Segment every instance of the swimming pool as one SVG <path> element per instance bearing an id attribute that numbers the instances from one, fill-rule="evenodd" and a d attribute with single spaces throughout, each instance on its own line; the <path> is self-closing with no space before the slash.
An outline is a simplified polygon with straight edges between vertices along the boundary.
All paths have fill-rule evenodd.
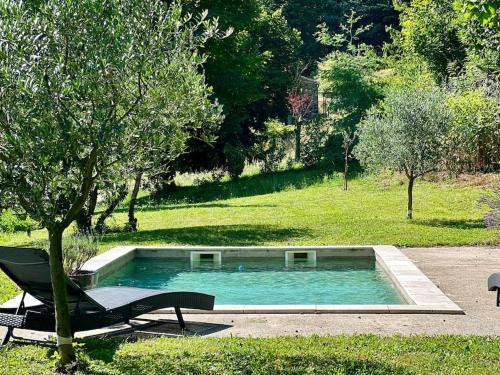
<path id="1" fill-rule="evenodd" d="M 203 292 L 215 295 L 215 308 L 209 313 L 236 314 L 355 313 L 368 313 L 373 314 L 392 313 L 464 314 L 463 310 L 452 301 L 396 247 L 387 245 L 363 246 L 208 247 L 204 246 L 118 246 L 89 260 L 82 269 L 92 276 L 92 285 L 103 286 L 129 286 Z M 186 309 L 185 313 L 206 313 L 206 311 Z M 157 313 L 172 313 L 173 309 L 166 308 Z"/>
<path id="2" fill-rule="evenodd" d="M 135 258 L 120 269 L 99 281 L 98 286 L 126 286 L 163 289 L 174 291 L 195 291 L 214 295 L 217 305 L 278 305 L 283 303 L 300 305 L 323 304 L 399 304 L 404 302 L 400 294 L 384 270 L 377 266 L 373 257 L 343 258 L 330 257 L 318 259 L 315 266 L 308 265 L 306 261 L 286 266 L 283 258 L 225 258 L 219 266 L 210 261 L 193 266 L 189 258 Z"/>

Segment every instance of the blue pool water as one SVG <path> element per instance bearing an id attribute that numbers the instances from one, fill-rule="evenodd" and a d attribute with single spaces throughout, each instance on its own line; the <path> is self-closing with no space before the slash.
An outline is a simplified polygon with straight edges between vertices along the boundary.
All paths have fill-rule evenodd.
<path id="1" fill-rule="evenodd" d="M 377 267 L 373 258 L 319 258 L 315 268 L 297 265 L 292 268 L 286 268 L 282 258 L 237 258 L 223 259 L 223 264 L 217 268 L 211 265 L 192 268 L 188 258 L 136 258 L 111 275 L 99 281 L 99 286 L 126 286 L 167 289 L 173 291 L 196 291 L 215 295 L 217 304 L 265 305 L 314 304 L 397 304 L 404 303 L 393 284 L 384 271 Z"/>

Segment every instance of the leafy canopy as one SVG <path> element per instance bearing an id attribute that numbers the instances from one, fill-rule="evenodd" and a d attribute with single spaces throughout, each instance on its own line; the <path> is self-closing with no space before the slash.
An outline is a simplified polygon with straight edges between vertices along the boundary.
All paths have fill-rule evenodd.
<path id="1" fill-rule="evenodd" d="M 0 186 L 13 195 L 22 207 L 45 227 L 67 227 L 81 208 L 93 184 L 128 159 L 141 144 L 144 133 L 161 134 L 165 128 L 180 127 L 192 122 L 200 111 L 213 112 L 205 96 L 204 83 L 197 70 L 204 59 L 196 50 L 216 32 L 216 25 L 205 20 L 205 15 L 194 17 L 183 14 L 179 2 L 126 0 L 106 1 L 87 0 L 71 1 L 17 2 L 2 0 L 0 4 Z M 195 103 L 204 105 L 177 124 L 170 120 L 179 118 L 177 111 L 184 110 L 195 93 Z M 175 109 L 169 104 L 173 97 L 177 97 Z M 191 91 L 197 85 L 198 91 Z"/>
<path id="2" fill-rule="evenodd" d="M 444 103 L 444 99 L 441 93 L 435 90 L 427 91 L 412 89 L 398 89 L 389 93 L 380 107 L 370 110 L 368 116 L 359 126 L 359 142 L 355 149 L 355 155 L 365 166 L 376 169 L 385 168 L 405 173 L 410 178 L 417 178 L 430 171 L 435 170 L 442 158 L 444 150 L 444 140 L 447 135 L 451 121 L 451 115 Z"/>

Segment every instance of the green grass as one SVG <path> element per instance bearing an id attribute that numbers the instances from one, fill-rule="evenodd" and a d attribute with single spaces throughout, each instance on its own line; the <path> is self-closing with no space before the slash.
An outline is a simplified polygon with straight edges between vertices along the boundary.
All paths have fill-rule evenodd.
<path id="1" fill-rule="evenodd" d="M 465 375 L 494 374 L 500 372 L 500 338 L 440 336 L 434 337 L 379 337 L 371 335 L 364 336 L 312 337 L 287 337 L 262 339 L 242 338 L 207 338 L 153 339 L 132 343 L 123 342 L 115 339 L 86 341 L 78 356 L 83 365 L 81 374 L 254 374 L 381 374 L 398 374 L 402 375 L 417 374 L 458 374 Z M 54 370 L 51 349 L 33 346 L 10 346 L 1 350 L 0 374 L 52 374 Z"/>
<path id="2" fill-rule="evenodd" d="M 17 287 L 4 273 L 0 271 L 0 304 L 6 301 L 11 298 L 18 292 L 18 288 Z"/>
<path id="3" fill-rule="evenodd" d="M 103 238 L 101 251 L 120 244 L 237 245 L 284 245 L 393 244 L 407 246 L 498 244 L 496 233 L 485 231 L 482 219 L 484 210 L 476 204 L 484 189 L 449 182 L 445 183 L 418 182 L 415 192 L 415 221 L 405 220 L 406 187 L 396 178 L 381 180 L 370 178 L 358 178 L 352 181 L 348 192 L 342 191 L 340 178 L 320 170 L 294 170 L 265 176 L 259 175 L 248 176 L 234 182 L 228 181 L 197 186 L 181 186 L 161 201 L 151 201 L 146 195 L 141 197 L 138 215 L 139 233 L 110 233 Z M 345 374 L 488 374 L 500 372 L 500 340 L 481 337 L 410 337 L 342 336 L 326 337 L 260 339 L 212 338 L 157 339 L 136 343 L 126 343 L 115 340 L 88 341 L 78 354 L 87 368 L 80 373 L 93 374 L 301 374 L 312 373 Z M 0 350 L 0 374 L 49 374 L 54 370 L 51 350 L 34 346 L 10 346 Z M 28 245 L 47 236 L 45 231 L 35 231 L 30 239 L 23 233 L 0 234 L 0 245 Z M 0 303 L 16 294 L 16 287 L 0 273 Z M 112 224 L 122 226 L 126 219 L 126 211 L 123 207 L 115 214 Z"/>
<path id="4" fill-rule="evenodd" d="M 330 175 L 320 170 L 296 170 L 267 175 L 258 175 L 246 177 L 234 182 L 229 181 L 198 186 L 186 186 L 178 188 L 162 201 L 151 201 L 145 196 L 141 198 L 138 210 L 139 233 L 110 233 L 103 238 L 103 250 L 121 244 L 155 245 L 160 244 L 193 245 L 275 245 L 392 244 L 402 246 L 469 245 L 491 244 L 498 242 L 498 234 L 484 230 L 483 218 L 484 208 L 478 207 L 477 200 L 483 193 L 482 188 L 445 183 L 418 182 L 415 189 L 413 221 L 405 220 L 406 188 L 402 181 L 395 178 L 383 181 L 371 178 L 357 178 L 350 183 L 349 192 L 342 191 L 340 177 Z M 11 235 L 0 235 L 0 243 L 8 245 L 28 244 L 35 239 L 45 237 L 44 231 L 36 231 L 31 239 L 22 233 Z M 126 222 L 126 209 L 119 209 L 110 223 L 119 226 Z"/>

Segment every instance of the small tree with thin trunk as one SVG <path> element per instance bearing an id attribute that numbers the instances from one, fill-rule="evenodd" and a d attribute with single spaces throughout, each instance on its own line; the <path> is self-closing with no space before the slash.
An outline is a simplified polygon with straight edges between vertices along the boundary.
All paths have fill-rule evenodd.
<path id="1" fill-rule="evenodd" d="M 164 102 L 155 99 L 161 90 L 178 84 L 167 72 L 188 71 L 196 77 L 203 58 L 195 51 L 205 40 L 216 32 L 216 27 L 202 17 L 194 18 L 184 15 L 179 2 L 130 0 L 28 1 L 0 0 L 0 184 L 28 214 L 48 230 L 50 268 L 55 310 L 57 341 L 62 366 L 75 360 L 64 275 L 62 248 L 62 234 L 77 217 L 93 189 L 110 170 L 116 169 L 132 157 L 144 132 L 151 132 L 164 123 L 150 119 L 163 115 Z"/>
<path id="2" fill-rule="evenodd" d="M 342 141 L 342 145 L 344 160 L 344 183 L 343 187 L 344 191 L 348 191 L 349 162 L 353 157 L 352 153 L 354 144 L 358 135 L 357 130 L 348 129 L 341 131 Z"/>
<path id="3" fill-rule="evenodd" d="M 449 130 L 451 122 L 451 115 L 449 109 L 445 106 L 443 96 L 438 90 L 426 91 L 405 88 L 401 88 L 389 93 L 380 108 L 372 109 L 359 128 L 359 142 L 355 149 L 355 154 L 362 164 L 371 168 L 380 168 L 391 169 L 405 174 L 408 180 L 408 194 L 407 219 L 413 219 L 413 189 L 415 180 L 429 172 L 437 169 L 445 151 L 444 140 Z"/>

